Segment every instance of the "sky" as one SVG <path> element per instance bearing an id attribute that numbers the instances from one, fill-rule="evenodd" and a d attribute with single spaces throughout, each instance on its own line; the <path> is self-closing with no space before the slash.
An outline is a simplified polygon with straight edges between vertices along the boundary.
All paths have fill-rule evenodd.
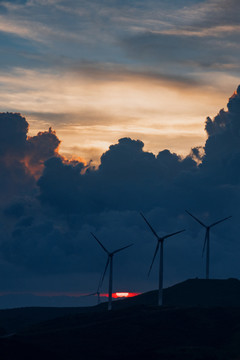
<path id="1" fill-rule="evenodd" d="M 240 4 L 237 0 L 120 1 L 18 0 L 12 1 L 0 1 L 0 39 L 1 47 L 0 70 L 0 193 L 0 293 L 85 293 L 95 291 L 106 260 L 103 251 L 89 233 L 93 232 L 111 250 L 134 242 L 132 247 L 117 256 L 114 262 L 116 291 L 141 292 L 156 288 L 157 280 L 156 266 L 148 279 L 147 274 L 156 241 L 138 213 L 142 211 L 160 235 L 187 228 L 183 234 L 167 240 L 165 246 L 164 285 L 168 286 L 191 277 L 204 277 L 204 259 L 201 254 L 205 230 L 184 212 L 186 208 L 208 224 L 232 214 L 232 219 L 213 228 L 211 235 L 211 255 L 212 277 L 219 278 L 237 277 L 240 271 L 238 256 L 240 249 L 238 242 L 240 137 L 239 42 L 240 24 L 239 18 Z"/>
<path id="2" fill-rule="evenodd" d="M 239 69 L 238 59 L 240 50 L 238 46 L 239 24 L 238 14 L 239 4 L 237 0 L 183 1 L 122 1 L 33 0 L 29 1 L 0 1 L 0 37 L 2 53 L 0 64 L 1 97 L 0 110 L 19 112 L 28 118 L 31 136 L 52 126 L 56 130 L 61 141 L 61 150 L 68 158 L 79 157 L 99 163 L 100 155 L 120 138 L 128 136 L 144 141 L 146 150 L 151 151 L 155 154 L 166 148 L 185 156 L 190 152 L 191 147 L 203 145 L 206 139 L 203 123 L 207 115 L 213 116 L 225 103 L 226 98 L 238 84 L 236 79 Z"/>

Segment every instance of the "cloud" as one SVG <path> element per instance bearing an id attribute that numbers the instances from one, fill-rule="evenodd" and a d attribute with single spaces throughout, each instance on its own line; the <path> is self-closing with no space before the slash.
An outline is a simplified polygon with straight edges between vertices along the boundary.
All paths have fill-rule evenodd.
<path id="1" fill-rule="evenodd" d="M 26 154 L 24 158 L 24 161 L 27 168 L 32 174 L 38 178 L 41 174 L 44 165 L 44 161 L 54 156 L 58 155 L 58 148 L 60 144 L 60 140 L 57 138 L 56 133 L 49 127 L 49 131 L 39 132 L 36 136 L 28 137 Z"/>
<path id="2" fill-rule="evenodd" d="M 218 104 L 220 94 L 203 85 L 197 89 L 193 83 L 183 79 L 168 80 L 159 74 L 149 73 L 141 74 L 136 70 L 114 66 L 102 66 L 98 72 L 96 63 L 94 67 L 85 66 L 57 74 L 43 71 L 16 69 L 12 75 L 5 72 L 0 73 L 0 79 L 2 83 L 0 106 L 4 110 L 9 103 L 13 112 L 15 108 L 27 117 L 30 125 L 30 135 L 53 126 L 61 139 L 64 153 L 69 153 L 69 148 L 78 147 L 85 149 L 84 156 L 89 161 L 94 154 L 94 160 L 98 162 L 101 153 L 107 149 L 109 145 L 122 137 L 130 136 L 134 138 L 142 138 L 148 149 L 156 153 L 160 150 L 158 143 L 162 141 L 162 148 L 166 148 L 167 136 L 170 140 L 170 149 L 178 153 L 183 150 L 184 155 L 188 152 L 191 145 L 196 146 L 204 142 L 204 131 L 198 122 L 201 118 L 198 112 L 203 112 L 202 102 L 206 103 L 211 115 Z M 183 142 L 181 124 L 187 120 L 194 126 L 188 132 L 194 139 L 192 145 L 190 139 Z M 192 101 L 187 108 L 183 105 L 191 92 Z M 88 148 L 93 148 L 97 149 L 93 155 L 87 154 Z M 73 155 L 83 156 L 80 152 Z M 210 102 L 210 94 L 214 94 Z M 174 100 L 175 106 L 170 106 Z M 91 75 L 91 68 L 95 69 Z M 156 136 L 162 136 L 162 140 Z"/>
<path id="3" fill-rule="evenodd" d="M 151 153 L 143 151 L 144 144 L 139 140 L 133 140 L 129 138 L 123 138 L 115 145 L 111 145 L 108 151 L 102 155 L 100 165 L 97 170 L 90 167 L 82 174 L 83 164 L 79 164 L 63 163 L 60 158 L 52 158 L 45 163 L 45 168 L 43 174 L 38 183 L 40 191 L 40 198 L 43 202 L 51 205 L 61 212 L 76 213 L 99 212 L 107 210 L 136 210 L 142 207 L 148 208 L 158 201 L 156 195 L 161 194 L 160 184 L 162 184 L 162 191 L 168 180 L 174 178 L 181 172 L 192 170 L 197 164 L 189 157 L 183 159 L 167 150 L 161 152 L 156 156 Z M 61 179 L 61 181 L 57 183 L 57 179 Z M 151 182 L 151 188 L 147 185 Z"/>
<path id="4" fill-rule="evenodd" d="M 238 186 L 240 178 L 239 166 L 240 162 L 240 147 L 239 143 L 240 125 L 239 119 L 240 111 L 240 89 L 239 87 L 230 98 L 227 106 L 228 110 L 226 112 L 222 109 L 219 113 L 213 120 L 208 117 L 206 121 L 206 129 L 208 136 L 205 146 L 205 154 L 202 165 L 203 169 L 211 173 L 215 172 L 215 182 L 226 183 L 229 185 L 233 185 Z"/>
<path id="5" fill-rule="evenodd" d="M 4 114 L 0 116 L 2 131 L 8 135 L 2 146 L 2 158 L 6 159 L 11 157 L 12 161 L 7 164 L 0 162 L 1 174 L 1 193 L 6 195 L 1 204 L 0 229 L 0 266 L 10 270 L 13 275 L 18 268 L 19 276 L 54 278 L 64 275 L 68 278 L 73 274 L 79 274 L 83 280 L 79 286 L 84 292 L 91 290 L 98 280 L 105 263 L 105 255 L 89 232 L 94 232 L 108 248 L 112 249 L 134 242 L 135 246 L 125 253 L 116 257 L 115 268 L 115 286 L 123 290 L 143 291 L 156 286 L 156 274 L 154 269 L 150 281 L 145 278 L 154 251 L 155 239 L 139 215 L 139 210 L 143 212 L 160 235 L 186 228 L 186 232 L 166 242 L 165 275 L 165 286 L 192 276 L 203 276 L 203 265 L 201 259 L 201 250 L 204 236 L 203 231 L 185 212 L 185 207 L 206 222 L 210 223 L 229 215 L 234 215 L 230 221 L 215 227 L 211 234 L 211 275 L 218 277 L 226 277 L 235 276 L 239 270 L 239 262 L 236 256 L 239 246 L 237 240 L 239 233 L 238 225 L 240 192 L 239 191 L 239 133 L 240 94 L 238 88 L 228 102 L 227 110 L 222 110 L 215 118 L 206 120 L 206 129 L 208 137 L 204 148 L 194 148 L 188 156 L 182 157 L 166 149 L 161 151 L 156 155 L 149 151 L 144 151 L 144 142 L 126 137 L 120 139 L 102 154 L 100 164 L 97 168 L 84 162 L 67 160 L 58 153 L 59 140 L 52 130 L 31 137 L 27 136 L 28 126 L 27 121 L 19 114 Z M 39 167 L 38 177 L 27 171 L 28 167 Z M 21 176 L 15 176 L 21 169 Z M 4 175 L 9 180 L 4 182 Z M 28 156 L 29 162 L 25 161 Z"/>
<path id="6" fill-rule="evenodd" d="M 239 55 L 239 29 L 238 16 L 239 2 L 235 0 L 211 1 L 180 0 L 175 2 L 161 1 L 76 1 L 37 0 L 33 1 L 1 1 L 0 31 L 2 51 L 0 81 L 1 111 L 21 112 L 27 116 L 27 120 L 19 114 L 7 113 L 0 115 L 0 282 L 5 289 L 44 289 L 94 291 L 105 263 L 105 255 L 89 233 L 93 231 L 110 250 L 134 242 L 135 246 L 118 256 L 114 265 L 114 284 L 120 290 L 144 291 L 157 286 L 155 268 L 149 280 L 146 276 L 156 243 L 154 238 L 138 214 L 142 210 L 158 233 L 162 234 L 186 228 L 184 234 L 165 242 L 165 286 L 189 277 L 203 276 L 202 250 L 203 230 L 183 210 L 187 208 L 208 223 L 232 214 L 233 218 L 211 232 L 211 275 L 218 277 L 238 276 L 239 272 L 239 187 L 239 89 L 231 98 L 226 109 L 213 117 L 229 90 L 235 86 Z M 83 160 L 70 158 L 72 149 L 78 155 L 96 160 L 102 155 L 98 167 Z M 205 123 L 207 140 L 205 144 L 202 119 L 207 114 L 211 114 Z"/>
<path id="7" fill-rule="evenodd" d="M 224 0 L 220 5 L 218 0 L 204 1 L 180 1 L 170 4 L 165 1 L 151 1 L 143 3 L 142 1 L 126 2 L 115 1 L 112 3 L 95 1 L 90 3 L 82 0 L 77 5 L 75 1 L 55 1 L 45 0 L 43 1 L 28 1 L 27 4 L 19 2 L 3 2 L 8 12 L 1 17 L 0 31 L 34 42 L 35 51 L 41 59 L 42 65 L 49 67 L 59 62 L 68 61 L 78 63 L 84 60 L 93 62 L 129 64 L 128 56 L 133 56 L 133 52 L 137 52 L 135 60 L 142 60 L 143 67 L 151 59 L 152 66 L 154 56 L 156 56 L 155 63 L 167 56 L 170 60 L 173 53 L 179 61 L 183 55 L 183 49 L 186 49 L 186 57 L 195 62 L 192 66 L 208 67 L 214 65 L 220 68 L 224 65 L 225 71 L 231 71 L 233 67 L 237 67 L 238 63 L 232 58 L 239 55 L 236 47 L 239 31 L 237 12 L 239 5 L 235 0 Z M 153 51 L 154 45 L 161 46 L 160 51 Z M 227 54 L 220 51 L 225 46 L 228 50 Z M 29 62 L 26 55 L 26 68 L 29 68 Z M 122 45 L 127 51 L 127 57 L 122 50 Z M 183 71 L 182 75 L 187 77 L 188 71 Z M 137 45 L 139 48 L 142 40 L 142 47 L 137 51 Z M 207 62 L 206 52 L 210 58 Z M 49 51 L 50 45 L 54 51 Z M 34 66 L 40 66 L 38 61 Z M 134 49 L 134 40 L 137 41 Z M 149 44 L 145 42 L 148 37 Z M 125 39 L 122 43 L 119 39 Z M 65 49 L 63 54 L 63 44 Z"/>
<path id="8" fill-rule="evenodd" d="M 53 158 L 47 161 L 42 175 L 38 182 L 42 207 L 49 206 L 61 216 L 68 219 L 66 225 L 75 228 L 76 232 L 80 234 L 79 241 L 85 243 L 86 251 L 91 251 L 89 246 L 88 231 L 94 231 L 112 247 L 121 242 L 121 237 L 135 240 L 141 250 L 135 250 L 143 255 L 143 247 L 148 247 L 149 258 L 151 251 L 146 239 L 151 236 L 139 217 L 139 211 L 144 211 L 152 223 L 157 225 L 160 219 L 161 226 L 157 226 L 163 231 L 172 231 L 180 229 L 185 225 L 190 227 L 190 233 L 185 235 L 184 246 L 191 246 L 193 252 L 197 254 L 197 247 L 201 248 L 201 241 L 192 243 L 191 236 L 201 238 L 201 228 L 196 228 L 184 212 L 185 207 L 191 210 L 206 221 L 215 221 L 220 217 L 239 212 L 237 204 L 238 194 L 238 179 L 230 176 L 239 170 L 238 162 L 227 162 L 236 150 L 234 141 L 228 152 L 223 151 L 225 142 L 230 146 L 233 135 L 229 135 L 227 128 L 220 124 L 228 122 L 223 118 L 220 122 L 216 117 L 211 124 L 214 130 L 210 130 L 210 120 L 205 121 L 208 134 L 204 157 L 200 149 L 193 149 L 191 155 L 182 158 L 168 150 L 160 151 L 157 156 L 150 152 L 143 151 L 143 141 L 123 138 L 102 155 L 99 168 L 90 167 L 84 170 L 84 165 L 80 163 L 65 162 L 60 158 Z M 231 225 L 227 224 L 220 229 L 216 228 L 213 236 L 214 246 L 219 255 L 223 247 L 228 248 L 227 237 L 229 227 L 231 228 L 230 243 L 234 242 L 234 236 L 236 229 L 236 221 L 232 220 Z M 229 101 L 227 114 L 228 120 L 232 127 L 239 111 L 238 92 Z M 218 177 L 224 166 L 229 167 L 228 176 Z M 174 246 L 168 245 L 173 253 L 177 255 L 176 251 L 177 241 L 173 241 Z M 136 260 L 136 264 L 132 265 L 136 272 L 140 264 Z M 177 258 L 171 255 L 172 266 Z M 202 161 L 199 166 L 193 158 Z M 199 271 L 201 264 L 199 263 L 195 271 Z M 215 156 L 222 161 L 213 161 Z M 183 272 L 187 275 L 187 267 Z M 209 145 L 213 141 L 214 147 Z M 219 268 L 217 271 L 223 275 Z M 234 136 L 239 136 L 237 131 Z"/>
<path id="9" fill-rule="evenodd" d="M 185 15 L 191 25 L 196 28 L 199 27 L 211 28 L 219 25 L 224 26 L 232 26 L 239 25 L 238 13 L 240 9 L 240 3 L 236 0 L 225 0 L 221 1 L 215 0 L 211 0 L 209 1 L 202 1 L 198 4 L 193 4 L 195 5 L 189 8 L 185 8 L 180 11 L 183 16 Z"/>
<path id="10" fill-rule="evenodd" d="M 157 1 L 144 2 L 140 1 L 129 2 L 125 1 L 104 2 L 96 1 L 48 1 L 3 1 L 5 9 L 0 18 L 2 55 L 0 61 L 1 68 L 0 111 L 20 112 L 27 116 L 30 126 L 31 135 L 53 126 L 62 140 L 62 147 L 65 154 L 69 153 L 72 147 L 82 149 L 87 159 L 93 158 L 97 163 L 101 153 L 120 138 L 128 136 L 143 140 L 147 149 L 155 153 L 165 148 L 168 140 L 165 133 L 173 131 L 170 123 L 177 121 L 184 126 L 185 122 L 196 124 L 192 146 L 203 145 L 205 139 L 201 119 L 207 113 L 212 116 L 228 92 L 235 84 L 234 76 L 239 69 L 238 30 L 236 25 L 218 23 L 211 29 L 201 23 L 217 3 L 185 0 L 175 2 Z M 172 143 L 167 147 L 173 152 L 185 154 L 189 151 L 189 139 L 185 141 L 176 130 L 169 139 Z M 160 136 L 159 125 L 168 124 L 159 141 L 164 144 L 160 147 L 152 132 Z M 67 125 L 80 125 L 74 132 L 74 143 L 72 143 Z M 86 149 L 88 145 L 96 151 L 88 156 Z M 192 101 L 188 101 L 189 92 L 193 94 Z M 198 16 L 200 25 L 194 28 Z"/>
<path id="11" fill-rule="evenodd" d="M 0 167 L 1 171 L 0 184 L 0 191 L 2 198 L 2 202 L 12 199 L 19 196 L 20 197 L 32 193 L 36 187 L 35 178 L 39 177 L 42 169 L 44 165 L 44 161 L 53 156 L 57 156 L 57 150 L 60 142 L 53 131 L 50 128 L 48 132 L 41 132 L 37 135 L 33 137 L 28 137 L 28 124 L 25 118 L 19 114 L 7 113 L 0 113 Z"/>
<path id="12" fill-rule="evenodd" d="M 27 138 L 28 124 L 25 118 L 23 118 L 20 114 L 2 113 L 0 116 L 0 156 L 11 153 L 16 155 L 20 153 L 21 155 L 25 151 L 25 147 Z"/>
<path id="13" fill-rule="evenodd" d="M 201 36 L 201 34 L 192 34 L 191 31 L 187 31 L 183 34 L 177 30 L 175 34 L 160 32 L 150 32 L 150 31 L 127 37 L 123 40 L 122 45 L 128 55 L 135 59 L 139 59 L 143 61 L 147 61 L 154 64 L 161 63 L 165 64 L 170 63 L 185 65 L 191 68 L 199 67 L 207 69 L 224 70 L 226 69 L 236 71 L 238 65 L 235 60 L 239 55 L 234 38 L 228 35 L 216 40 L 216 37 L 208 34 L 208 36 Z M 228 47 L 228 52 L 222 52 L 223 47 Z"/>

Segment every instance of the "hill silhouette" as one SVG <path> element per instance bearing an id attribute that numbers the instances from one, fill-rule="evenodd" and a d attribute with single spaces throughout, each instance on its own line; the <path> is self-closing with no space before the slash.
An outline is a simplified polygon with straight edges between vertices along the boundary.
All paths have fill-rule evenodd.
<path id="1" fill-rule="evenodd" d="M 172 359 L 185 360 L 192 359 L 199 360 L 208 359 L 231 360 L 238 359 L 240 355 L 240 308 L 187 308 L 134 306 L 130 308 L 112 311 L 69 315 L 38 324 L 32 326 L 7 339 L 0 339 L 0 357 L 5 360 L 15 359 L 19 357 L 26 359 L 51 359 L 72 360 L 77 358 L 84 359 L 112 359 L 116 360 L 125 359 Z"/>
<path id="2" fill-rule="evenodd" d="M 190 279 L 170 287 L 163 290 L 163 305 L 166 306 L 190 307 L 201 306 L 212 306 L 235 307 L 240 306 L 240 280 L 232 278 L 225 280 L 212 279 L 207 280 L 205 279 Z M 158 291 L 153 291 L 147 292 L 132 298 L 125 299 L 123 304 L 115 303 L 115 307 L 122 306 L 126 306 L 126 304 L 147 305 L 155 306 L 157 302 Z"/>
<path id="3" fill-rule="evenodd" d="M 237 279 L 220 280 L 190 279 L 172 286 L 163 290 L 163 306 L 186 307 L 240 307 L 240 281 Z M 53 319 L 64 316 L 76 314 L 101 312 L 107 310 L 107 301 L 99 305 L 88 307 L 28 307 L 0 310 L 0 329 L 5 330 L 6 333 L 16 332 L 23 328 L 32 324 Z M 134 297 L 113 301 L 113 309 L 116 310 L 142 305 L 147 306 L 157 306 L 157 289 Z"/>
<path id="4" fill-rule="evenodd" d="M 240 281 L 235 279 L 221 280 L 207 280 L 193 279 L 182 282 L 164 290 L 164 298 L 165 306 L 160 308 L 156 306 L 157 298 L 157 291 L 148 292 L 129 299 L 115 301 L 113 311 L 106 311 L 106 302 L 98 306 L 86 308 L 25 308 L 0 311 L 0 326 L 7 331 L 17 332 L 12 336 L 0 339 L 0 358 L 7 360 L 19 358 L 19 353 L 25 359 L 77 359 L 124 359 L 173 359 L 186 360 L 191 359 L 200 360 L 207 359 L 232 360 L 240 358 Z"/>

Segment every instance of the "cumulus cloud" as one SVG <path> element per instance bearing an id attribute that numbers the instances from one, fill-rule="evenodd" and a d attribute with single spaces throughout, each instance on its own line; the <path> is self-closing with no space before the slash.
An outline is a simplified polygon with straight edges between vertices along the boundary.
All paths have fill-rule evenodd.
<path id="1" fill-rule="evenodd" d="M 28 138 L 27 145 L 27 149 L 24 161 L 27 167 L 32 174 L 38 178 L 40 175 L 43 168 L 44 162 L 45 161 L 50 158 L 58 155 L 58 146 L 60 145 L 60 141 L 57 137 L 55 132 L 49 127 L 49 130 L 44 132 L 40 132 L 35 136 Z"/>
<path id="2" fill-rule="evenodd" d="M 24 118 L 19 114 L 1 113 L 0 120 L 0 155 L 2 156 L 5 154 L 11 154 L 11 153 L 20 155 L 25 151 L 26 139 L 27 141 L 28 124 L 25 118 Z"/>
<path id="3" fill-rule="evenodd" d="M 82 174 L 83 164 L 64 163 L 61 159 L 52 158 L 45 163 L 45 168 L 43 174 L 38 183 L 40 191 L 40 198 L 42 202 L 47 203 L 53 206 L 61 212 L 75 213 L 76 212 L 99 212 L 107 210 L 136 210 L 142 207 L 147 208 L 151 207 L 159 201 L 158 197 L 161 193 L 168 182 L 173 180 L 182 172 L 189 171 L 196 167 L 196 162 L 189 157 L 183 159 L 167 150 L 161 152 L 156 156 L 149 152 L 143 150 L 144 143 L 139 140 L 133 140 L 129 138 L 121 138 L 117 144 L 110 146 L 109 150 L 102 155 L 100 165 L 98 169 L 90 167 Z"/>
<path id="4" fill-rule="evenodd" d="M 240 178 L 239 166 L 240 162 L 240 145 L 239 141 L 240 129 L 240 87 L 239 87 L 230 98 L 227 107 L 227 111 L 222 109 L 216 117 L 212 120 L 211 118 L 207 118 L 205 128 L 207 132 L 208 136 L 205 146 L 205 155 L 203 159 L 202 167 L 205 172 L 209 172 L 215 179 L 215 182 L 219 182 L 221 185 L 225 184 L 238 186 Z M 212 175 L 214 170 L 215 176 Z"/>
<path id="5" fill-rule="evenodd" d="M 236 256 L 236 251 L 240 250 L 237 240 L 239 233 L 238 224 L 240 192 L 239 181 L 240 92 L 239 87 L 229 100 L 226 110 L 221 110 L 214 119 L 207 118 L 205 125 L 208 137 L 204 148 L 195 148 L 184 158 L 166 149 L 155 155 L 144 150 L 143 141 L 129 138 L 122 138 L 102 155 L 100 164 L 98 168 L 79 161 L 68 161 L 58 154 L 59 139 L 51 129 L 32 137 L 27 136 L 28 124 L 19 114 L 2 114 L 2 122 L 11 122 L 13 130 L 8 133 L 9 142 L 19 134 L 18 143 L 9 145 L 7 140 L 2 146 L 1 155 L 4 159 L 11 155 L 15 160 L 9 166 L 14 175 L 22 165 L 23 174 L 27 166 L 38 167 L 38 176 L 25 171 L 25 177 L 15 179 L 14 186 L 18 185 L 18 191 L 2 204 L 2 213 L 0 221 L 6 224 L 0 229 L 1 241 L 0 245 L 2 262 L 31 274 L 44 277 L 77 274 L 81 274 L 82 280 L 80 287 L 84 292 L 93 288 L 88 279 L 96 283 L 104 266 L 105 258 L 102 250 L 89 233 L 94 232 L 110 250 L 133 241 L 136 245 L 116 260 L 116 270 L 121 268 L 121 272 L 116 271 L 116 281 L 118 288 L 126 286 L 136 291 L 143 291 L 155 286 L 155 274 L 149 281 L 145 277 L 155 244 L 155 239 L 139 215 L 139 211 L 143 211 L 156 230 L 161 234 L 179 230 L 186 227 L 187 231 L 177 238 L 166 241 L 166 269 L 165 286 L 188 277 L 203 276 L 203 264 L 201 258 L 201 250 L 204 236 L 203 229 L 184 212 L 185 207 L 194 213 L 207 223 L 212 223 L 222 217 L 233 215 L 233 219 L 214 228 L 211 235 L 212 260 L 211 275 L 218 277 L 238 276 L 239 262 Z M 1 191 L 10 194 L 11 176 L 10 183 L 2 184 Z M 28 185 L 24 194 L 19 186 L 19 181 Z M 29 160 L 27 164 L 25 159 L 27 155 Z"/>
<path id="6" fill-rule="evenodd" d="M 34 189 L 36 190 L 36 183 L 35 178 L 39 177 L 42 169 L 44 165 L 44 161 L 53 156 L 53 155 L 57 156 L 57 150 L 60 142 L 54 132 L 50 128 L 49 131 L 39 133 L 33 137 L 28 137 L 28 124 L 25 118 L 19 114 L 7 113 L 0 113 L 0 167 L 1 171 L 0 184 L 0 190 L 2 198 L 8 201 L 14 197 L 23 196 L 33 193 Z"/>

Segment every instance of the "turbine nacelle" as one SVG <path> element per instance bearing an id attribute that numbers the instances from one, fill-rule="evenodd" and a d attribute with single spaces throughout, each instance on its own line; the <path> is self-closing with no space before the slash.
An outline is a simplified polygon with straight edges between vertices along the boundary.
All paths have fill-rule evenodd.
<path id="1" fill-rule="evenodd" d="M 109 257 L 113 257 L 113 255 L 133 245 L 133 244 L 128 245 L 121 248 L 117 249 L 112 252 L 109 252 L 95 235 L 91 232 L 91 234 L 103 249 L 108 255 Z"/>
<path id="2" fill-rule="evenodd" d="M 148 276 L 149 276 L 154 262 L 159 248 L 160 243 L 162 243 L 163 245 L 164 240 L 170 237 L 180 233 L 184 231 L 185 231 L 185 229 L 175 232 L 168 234 L 164 236 L 160 237 L 158 235 L 151 225 L 142 213 L 140 211 L 140 214 L 143 218 L 144 220 L 147 224 L 157 239 L 158 241 L 158 243 L 156 247 L 152 262 L 150 266 L 149 273 L 148 271 Z"/>

